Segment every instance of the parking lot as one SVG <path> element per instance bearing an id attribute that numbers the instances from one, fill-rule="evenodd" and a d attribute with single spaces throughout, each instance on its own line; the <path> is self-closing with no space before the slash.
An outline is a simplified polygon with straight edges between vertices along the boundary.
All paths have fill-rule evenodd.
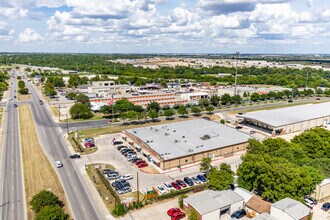
<path id="1" fill-rule="evenodd" d="M 322 205 L 326 202 L 330 202 L 330 198 L 329 198 L 321 202 L 320 200 L 319 203 L 315 206 L 313 208 L 313 219 L 318 220 L 330 220 L 330 209 L 329 211 L 325 211 L 321 209 Z"/>
<path id="2" fill-rule="evenodd" d="M 95 143 L 98 148 L 98 151 L 92 154 L 82 156 L 81 159 L 77 160 L 76 161 L 81 168 L 85 167 L 85 164 L 99 163 L 108 164 L 112 165 L 118 170 L 120 175 L 129 174 L 133 174 L 133 179 L 128 181 L 132 187 L 133 192 L 137 190 L 137 175 L 139 178 L 139 190 L 144 193 L 145 193 L 158 185 L 163 185 L 164 182 L 172 182 L 178 179 L 182 179 L 187 176 L 195 176 L 200 173 L 198 164 L 193 165 L 186 168 L 184 166 L 181 170 L 172 170 L 165 173 L 159 173 L 153 174 L 144 172 L 140 170 L 132 163 L 126 160 L 126 159 L 116 148 L 112 143 L 113 138 L 120 140 L 122 140 L 118 134 L 111 134 L 107 135 L 103 135 L 99 137 L 95 138 Z M 229 163 L 234 171 L 241 162 L 240 157 L 241 154 L 226 158 L 216 160 L 211 164 L 218 167 L 221 162 Z M 145 160 L 142 156 L 138 154 L 138 156 Z M 149 166 L 154 166 L 153 164 L 149 164 Z M 124 145 L 128 145 L 127 143 L 123 143 Z"/>

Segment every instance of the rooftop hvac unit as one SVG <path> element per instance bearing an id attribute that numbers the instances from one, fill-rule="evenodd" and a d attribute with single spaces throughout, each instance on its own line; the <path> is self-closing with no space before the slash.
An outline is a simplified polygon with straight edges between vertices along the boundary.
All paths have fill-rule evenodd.
<path id="1" fill-rule="evenodd" d="M 207 140 L 211 138 L 210 135 L 206 134 L 204 136 L 200 137 L 202 140 Z"/>
<path id="2" fill-rule="evenodd" d="M 135 135 L 137 133 L 134 129 L 133 132 Z"/>
<path id="3" fill-rule="evenodd" d="M 193 152 L 193 149 L 189 148 L 188 151 L 189 153 Z"/>
<path id="4" fill-rule="evenodd" d="M 176 132 L 176 130 L 175 130 L 172 132 Z"/>
<path id="5" fill-rule="evenodd" d="M 185 136 L 182 136 L 182 138 L 185 138 Z"/>
<path id="6" fill-rule="evenodd" d="M 156 133 L 158 130 L 159 129 L 155 129 Z"/>
<path id="7" fill-rule="evenodd" d="M 175 139 L 174 142 L 175 143 L 179 143 L 179 140 Z"/>
<path id="8" fill-rule="evenodd" d="M 170 134 L 165 132 L 164 134 L 165 136 L 169 136 Z"/>

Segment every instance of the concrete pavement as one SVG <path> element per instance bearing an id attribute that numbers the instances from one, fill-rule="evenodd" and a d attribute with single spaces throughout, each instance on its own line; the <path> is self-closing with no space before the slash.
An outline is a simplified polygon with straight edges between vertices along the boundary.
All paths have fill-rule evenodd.
<path id="1" fill-rule="evenodd" d="M 13 106 L 17 103 L 17 99 L 9 100 L 17 93 L 13 92 L 16 88 L 16 79 L 13 78 L 9 90 L 9 95 L 4 112 L 4 127 L 2 135 L 3 136 L 2 143 L 1 166 L 0 174 L 1 174 L 0 185 L 0 219 L 22 220 L 27 218 L 26 213 L 24 188 L 23 173 L 20 141 L 19 132 L 19 121 L 17 108 Z"/>

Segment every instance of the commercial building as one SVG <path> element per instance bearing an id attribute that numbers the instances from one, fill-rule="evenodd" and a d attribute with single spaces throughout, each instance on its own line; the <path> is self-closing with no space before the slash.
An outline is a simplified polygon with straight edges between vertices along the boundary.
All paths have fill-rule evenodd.
<path id="1" fill-rule="evenodd" d="M 300 202 L 292 199 L 290 198 L 286 198 L 272 204 L 270 214 L 271 215 L 281 220 L 308 220 L 310 215 L 310 220 L 312 217 L 311 210 L 306 206 Z"/>
<path id="2" fill-rule="evenodd" d="M 328 179 L 324 179 L 321 183 L 316 185 L 315 193 L 311 196 L 314 198 L 318 200 L 322 200 L 322 199 L 330 197 L 330 178 L 326 178 Z"/>
<path id="3" fill-rule="evenodd" d="M 209 190 L 205 190 L 207 191 L 200 192 L 183 199 L 184 208 L 188 211 L 188 210 L 193 209 L 198 215 L 200 220 L 216 220 L 221 219 L 221 216 L 226 216 L 230 215 L 235 211 L 243 208 L 243 198 L 231 190 L 215 191 Z"/>
<path id="4" fill-rule="evenodd" d="M 92 82 L 92 84 L 81 85 L 76 89 L 80 92 L 78 93 L 83 93 L 89 96 L 90 97 L 95 97 L 99 98 L 104 97 L 110 97 L 113 95 L 111 94 L 116 94 L 120 95 L 128 93 L 131 89 L 129 85 L 115 85 L 115 81 L 98 81 L 96 82 Z"/>
<path id="5" fill-rule="evenodd" d="M 316 127 L 320 127 L 326 125 L 330 120 L 330 102 L 325 103 L 315 104 L 310 104 L 290 107 L 272 110 L 268 110 L 249 113 L 238 116 L 244 119 L 243 122 L 248 125 L 262 129 L 270 133 L 274 136 L 278 134 L 282 134 L 301 131 Z"/>
<path id="6" fill-rule="evenodd" d="M 235 129 L 216 122 L 203 119 L 195 119 L 186 121 L 171 123 L 163 125 L 152 126 L 126 130 L 122 132 L 125 134 L 148 155 L 153 162 L 163 170 L 180 167 L 184 165 L 201 161 L 203 157 L 208 157 L 212 158 L 216 157 L 233 155 L 236 152 L 245 150 L 250 136 L 243 133 Z"/>

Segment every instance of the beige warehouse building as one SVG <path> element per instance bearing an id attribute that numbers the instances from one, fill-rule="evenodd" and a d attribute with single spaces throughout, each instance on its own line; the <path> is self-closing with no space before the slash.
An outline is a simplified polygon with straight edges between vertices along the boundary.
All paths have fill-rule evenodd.
<path id="1" fill-rule="evenodd" d="M 239 117 L 244 119 L 244 123 L 251 126 L 261 129 L 270 133 L 274 136 L 280 134 L 290 133 L 294 132 L 303 131 L 311 128 L 323 126 L 330 122 L 330 101 L 325 103 L 315 104 L 309 104 L 278 109 L 254 112 L 241 115 Z"/>
<path id="2" fill-rule="evenodd" d="M 174 168 L 179 168 L 185 165 L 201 161 L 205 157 L 213 158 L 223 156 L 228 156 L 232 155 L 236 152 L 245 150 L 250 136 L 227 126 L 216 122 L 203 119 L 197 119 L 180 122 L 170 123 L 169 124 L 145 127 L 134 129 L 129 129 L 124 132 L 128 137 L 141 147 L 141 151 L 146 155 L 158 166 L 164 170 Z"/>

